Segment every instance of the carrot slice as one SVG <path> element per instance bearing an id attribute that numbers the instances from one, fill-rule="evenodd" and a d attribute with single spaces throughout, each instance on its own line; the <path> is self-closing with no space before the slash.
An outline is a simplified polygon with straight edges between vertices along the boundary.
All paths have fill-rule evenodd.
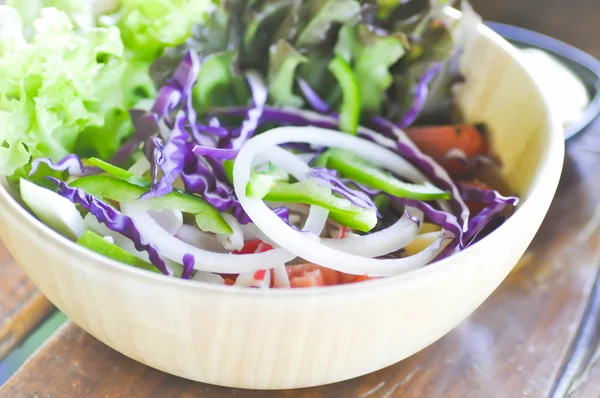
<path id="1" fill-rule="evenodd" d="M 460 125 L 432 126 L 422 126 L 410 128 L 406 132 L 413 142 L 426 154 L 430 156 L 444 167 L 452 177 L 458 177 L 462 176 L 469 171 L 468 166 L 462 159 L 448 159 L 447 156 L 451 150 L 458 150 L 463 152 L 466 156 L 469 159 L 476 155 L 488 154 L 488 147 L 484 135 L 476 126 L 462 124 Z"/>

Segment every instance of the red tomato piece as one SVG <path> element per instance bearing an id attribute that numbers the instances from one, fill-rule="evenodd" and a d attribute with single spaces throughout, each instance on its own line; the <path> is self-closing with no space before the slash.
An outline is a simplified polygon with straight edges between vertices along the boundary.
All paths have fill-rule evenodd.
<path id="1" fill-rule="evenodd" d="M 315 269 L 315 270 L 303 273 L 301 276 L 296 276 L 290 279 L 290 284 L 292 288 L 300 288 L 315 287 L 326 286 L 320 269 Z"/>
<path id="2" fill-rule="evenodd" d="M 340 283 L 340 272 L 324 267 L 319 266 L 311 263 L 307 263 L 303 264 L 299 264 L 286 267 L 290 280 L 295 277 L 303 276 L 308 273 L 319 270 L 322 278 L 325 285 L 329 286 L 332 285 L 336 285 Z"/>

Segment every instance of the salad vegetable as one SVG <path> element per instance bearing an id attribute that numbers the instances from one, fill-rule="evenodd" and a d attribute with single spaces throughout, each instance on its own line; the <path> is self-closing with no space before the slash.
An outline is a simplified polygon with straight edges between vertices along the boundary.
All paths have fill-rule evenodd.
<path id="1" fill-rule="evenodd" d="M 508 217 L 519 200 L 478 181 L 487 169 L 500 166 L 493 156 L 483 125 L 467 124 L 457 116 L 453 94 L 462 77 L 457 60 L 467 37 L 480 20 L 465 1 L 463 17 L 456 21 L 444 14 L 450 0 L 377 1 L 369 0 L 248 1 L 186 0 L 123 0 L 111 10 L 72 0 L 21 0 L 0 8 L 0 174 L 18 187 L 25 206 L 45 224 L 81 246 L 130 266 L 190 281 L 260 289 L 329 286 L 392 276 L 415 270 L 473 245 Z"/>

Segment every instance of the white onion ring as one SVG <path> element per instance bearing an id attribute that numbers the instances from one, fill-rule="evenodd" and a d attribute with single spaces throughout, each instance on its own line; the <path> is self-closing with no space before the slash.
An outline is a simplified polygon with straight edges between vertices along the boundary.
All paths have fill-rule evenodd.
<path id="1" fill-rule="evenodd" d="M 214 234 L 201 231 L 198 227 L 184 224 L 175 235 L 179 239 L 198 248 L 209 251 L 223 253 L 228 253 L 229 251 L 225 249 L 221 243 L 217 239 L 216 235 Z"/>
<path id="2" fill-rule="evenodd" d="M 101 223 L 89 212 L 84 219 L 84 224 L 87 229 L 105 237 L 110 237 L 113 241 L 112 243 L 136 257 L 146 262 L 151 263 L 148 253 L 144 251 L 138 251 L 135 247 L 134 243 L 128 238 L 116 232 L 111 230 L 105 225 Z M 169 260 L 165 260 L 166 265 L 172 275 L 180 276 L 183 270 L 182 265 Z"/>
<path id="3" fill-rule="evenodd" d="M 244 235 L 239 223 L 235 217 L 231 215 L 226 213 L 221 213 L 226 223 L 230 226 L 232 230 L 232 234 L 217 234 L 216 237 L 217 241 L 222 244 L 223 247 L 229 251 L 240 250 L 244 247 Z"/>
<path id="4" fill-rule="evenodd" d="M 350 274 L 376 276 L 391 276 L 417 269 L 425 265 L 435 257 L 441 248 L 442 240 L 448 236 L 444 233 L 440 233 L 440 238 L 426 249 L 416 255 L 399 259 L 376 259 L 359 256 L 330 248 L 288 226 L 260 200 L 249 198 L 246 194 L 246 187 L 249 182 L 254 156 L 268 149 L 263 155 L 269 160 L 277 163 L 278 154 L 271 156 L 274 152 L 272 147 L 289 142 L 303 142 L 322 146 L 346 149 L 360 154 L 364 158 L 399 175 L 406 176 L 410 170 L 418 171 L 395 153 L 366 140 L 332 130 L 314 127 L 279 127 L 266 132 L 247 141 L 238 154 L 234 166 L 234 186 L 236 194 L 242 206 L 248 215 L 261 230 L 265 234 L 280 246 L 306 260 L 316 264 Z M 291 158 L 296 156 L 286 151 Z"/>
<path id="5" fill-rule="evenodd" d="M 171 235 L 157 224 L 144 208 L 136 203 L 123 203 L 121 207 L 123 213 L 133 220 L 145 241 L 156 246 L 162 256 L 181 264 L 184 255 L 189 254 L 195 257 L 194 270 L 222 273 L 248 273 L 263 269 L 269 269 L 293 259 L 297 256 L 282 248 L 275 248 L 266 252 L 241 255 L 217 253 L 200 249 L 189 244 Z M 277 215 L 268 209 L 271 214 L 279 220 Z"/>
<path id="6" fill-rule="evenodd" d="M 286 266 L 283 264 L 272 269 L 273 274 L 274 278 L 274 287 L 279 288 L 291 288 L 289 276 L 287 272 Z"/>
<path id="7" fill-rule="evenodd" d="M 207 283 L 220 285 L 224 285 L 225 283 L 224 278 L 219 275 L 213 273 L 200 271 L 196 271 L 192 277 L 189 279 L 196 281 Z"/>
<path id="8" fill-rule="evenodd" d="M 166 208 L 160 211 L 149 211 L 149 213 L 156 222 L 168 232 L 172 235 L 175 235 L 183 225 L 183 216 L 182 212 L 176 209 Z"/>
<path id="9" fill-rule="evenodd" d="M 364 235 L 351 235 L 343 239 L 335 238 L 330 238 L 320 239 L 325 246 L 348 253 L 368 257 L 375 257 L 382 256 L 397 251 L 412 242 L 419 232 L 419 226 L 413 221 L 408 218 L 405 214 L 395 223 L 391 226 L 375 233 Z M 410 208 L 409 213 L 418 218 L 421 224 L 423 218 L 423 213 L 416 209 Z"/>

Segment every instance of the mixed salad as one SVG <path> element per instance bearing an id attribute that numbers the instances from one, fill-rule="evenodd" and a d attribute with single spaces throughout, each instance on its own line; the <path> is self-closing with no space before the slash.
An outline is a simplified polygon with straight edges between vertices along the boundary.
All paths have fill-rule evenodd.
<path id="1" fill-rule="evenodd" d="M 445 16 L 449 0 L 122 0 L 116 9 L 98 13 L 94 3 L 75 0 L 9 0 L 7 6 L 0 6 L 0 172 L 17 191 L 27 208 L 47 225 L 82 246 L 116 260 L 152 272 L 211 283 L 261 288 L 329 286 L 397 275 L 414 270 L 463 250 L 496 228 L 511 214 L 519 199 L 495 191 L 486 177 L 498 167 L 482 125 L 463 124 L 453 96 L 463 79 L 458 63 L 464 39 L 479 25 L 479 18 L 465 1 L 459 21 Z"/>

